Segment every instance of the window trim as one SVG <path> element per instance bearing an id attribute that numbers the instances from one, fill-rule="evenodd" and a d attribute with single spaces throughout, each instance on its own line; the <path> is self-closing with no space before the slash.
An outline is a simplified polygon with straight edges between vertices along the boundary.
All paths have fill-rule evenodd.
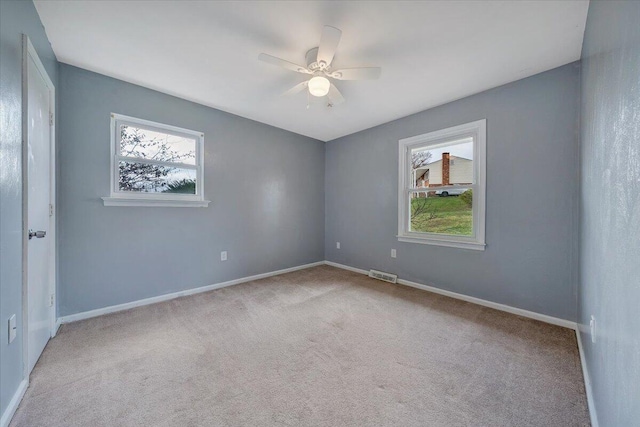
<path id="1" fill-rule="evenodd" d="M 200 132 L 114 113 L 110 113 L 110 196 L 101 198 L 105 206 L 145 206 L 168 207 L 207 207 L 210 201 L 204 199 L 204 134 Z M 153 131 L 165 132 L 179 136 L 184 136 L 196 139 L 196 153 L 195 164 L 188 164 L 156 161 L 150 162 L 146 160 L 120 156 L 120 151 L 117 127 L 122 123 L 133 126 Z M 118 163 L 123 160 L 128 161 L 139 161 L 142 163 L 165 164 L 182 168 L 196 170 L 196 194 L 169 194 L 139 193 L 120 191 L 118 185 L 118 178 L 119 174 Z"/>
<path id="2" fill-rule="evenodd" d="M 399 140 L 398 162 L 399 166 L 398 195 L 398 241 L 442 246 L 476 250 L 484 250 L 486 245 L 485 238 L 486 203 L 486 119 L 480 120 Z M 474 235 L 470 236 L 460 236 L 435 233 L 412 232 L 408 230 L 410 218 L 409 203 L 409 193 L 418 192 L 409 186 L 411 172 L 409 168 L 410 163 L 409 154 L 411 149 L 420 146 L 436 145 L 455 138 L 461 138 L 465 136 L 474 136 L 473 184 L 465 187 L 472 188 L 474 193 L 472 210 Z M 440 187 L 438 189 L 460 188 L 460 186 L 449 185 Z M 419 190 L 424 193 L 424 188 Z"/>

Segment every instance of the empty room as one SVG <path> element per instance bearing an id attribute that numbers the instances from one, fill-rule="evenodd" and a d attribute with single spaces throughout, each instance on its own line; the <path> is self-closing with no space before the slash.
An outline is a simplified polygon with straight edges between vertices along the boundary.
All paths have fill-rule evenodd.
<path id="1" fill-rule="evenodd" d="M 577 0 L 343 1 L 45 0 L 0 0 L 0 427 L 117 426 L 549 426 L 640 427 L 640 1 Z"/>

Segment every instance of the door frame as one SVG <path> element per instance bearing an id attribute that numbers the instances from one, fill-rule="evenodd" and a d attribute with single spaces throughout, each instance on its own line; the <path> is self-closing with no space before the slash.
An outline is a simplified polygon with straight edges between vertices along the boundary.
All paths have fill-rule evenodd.
<path id="1" fill-rule="evenodd" d="M 23 237 L 22 258 L 22 353 L 24 378 L 28 381 L 29 377 L 28 348 L 28 319 L 29 315 L 28 308 L 28 231 L 29 227 L 28 218 L 29 177 L 28 156 L 29 127 L 28 118 L 28 103 L 29 83 L 28 72 L 29 62 L 31 58 L 36 68 L 43 78 L 50 92 L 49 102 L 50 150 L 50 208 L 48 240 L 50 247 L 48 263 L 49 267 L 49 293 L 53 299 L 50 314 L 49 324 L 50 336 L 54 337 L 57 331 L 56 322 L 57 289 L 56 282 L 56 190 L 55 179 L 56 175 L 55 112 L 56 99 L 55 94 L 55 87 L 28 36 L 23 33 L 22 40 L 22 51 L 23 55 L 22 72 L 22 220 Z"/>

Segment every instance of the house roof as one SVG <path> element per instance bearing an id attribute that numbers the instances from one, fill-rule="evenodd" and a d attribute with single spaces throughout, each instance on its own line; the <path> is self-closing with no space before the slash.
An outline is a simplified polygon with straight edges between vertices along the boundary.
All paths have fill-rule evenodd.
<path id="1" fill-rule="evenodd" d="M 416 171 L 421 170 L 425 170 L 429 169 L 429 166 L 435 164 L 442 161 L 441 157 L 440 159 L 434 161 L 415 169 Z M 459 156 L 455 156 L 451 155 L 450 158 L 451 159 L 458 159 L 468 161 L 472 161 L 472 159 L 470 159 L 463 157 Z"/>
<path id="2" fill-rule="evenodd" d="M 472 159 L 464 158 L 466 157 L 450 155 L 450 159 L 457 159 L 469 161 L 472 161 Z M 442 160 L 442 158 L 439 159 L 429 163 L 427 164 L 429 165 L 443 161 Z"/>

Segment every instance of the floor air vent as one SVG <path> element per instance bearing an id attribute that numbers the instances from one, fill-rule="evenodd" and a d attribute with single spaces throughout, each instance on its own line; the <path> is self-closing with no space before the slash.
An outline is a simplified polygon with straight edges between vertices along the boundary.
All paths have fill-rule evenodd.
<path id="1" fill-rule="evenodd" d="M 375 270 L 373 270 L 373 269 L 369 271 L 369 277 L 388 282 L 392 283 L 396 283 L 397 281 L 397 275 L 392 274 Z"/>

